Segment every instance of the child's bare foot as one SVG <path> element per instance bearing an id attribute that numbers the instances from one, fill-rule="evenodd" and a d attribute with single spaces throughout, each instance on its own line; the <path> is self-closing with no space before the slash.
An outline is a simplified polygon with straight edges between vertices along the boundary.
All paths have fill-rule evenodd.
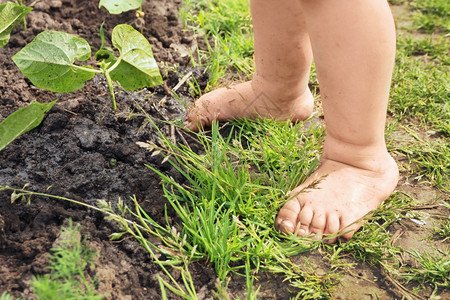
<path id="1" fill-rule="evenodd" d="M 210 126 L 213 120 L 225 121 L 243 118 L 253 119 L 260 118 L 272 118 L 278 120 L 285 120 L 289 119 L 294 122 L 307 119 L 311 115 L 313 108 L 313 97 L 308 88 L 304 92 L 295 94 L 291 92 L 294 89 L 286 89 L 283 91 L 268 91 L 268 88 L 259 87 L 264 85 L 256 83 L 253 80 L 228 87 L 221 88 L 206 94 L 198 99 L 192 106 L 189 111 L 186 118 L 185 125 L 188 129 L 195 131 L 199 128 Z"/>
<path id="2" fill-rule="evenodd" d="M 329 158 L 325 155 L 319 168 L 303 183 L 293 191 L 290 196 L 294 199 L 288 201 L 281 209 L 276 220 L 276 226 L 280 231 L 293 233 L 302 236 L 312 236 L 317 239 L 324 239 L 327 235 L 340 234 L 340 239 L 349 240 L 362 225 L 361 218 L 379 206 L 382 202 L 388 198 L 395 188 L 398 180 L 398 169 L 396 163 L 387 152 L 381 151 L 382 155 L 369 156 L 363 157 L 355 155 L 353 164 L 347 163 Z M 337 237 L 329 238 L 328 243 L 336 243 Z"/>

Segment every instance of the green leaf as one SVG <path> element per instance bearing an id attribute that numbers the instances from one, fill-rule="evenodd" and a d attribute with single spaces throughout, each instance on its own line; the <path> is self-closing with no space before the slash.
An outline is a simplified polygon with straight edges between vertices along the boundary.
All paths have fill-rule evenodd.
<path id="1" fill-rule="evenodd" d="M 112 45 L 119 50 L 121 60 L 119 64 L 115 69 L 111 71 L 111 79 L 119 82 L 124 89 L 129 90 L 133 90 L 145 87 L 151 87 L 163 84 L 163 82 L 156 60 L 154 59 L 152 49 L 150 44 L 145 37 L 129 25 L 123 24 L 117 26 L 113 29 L 112 36 Z"/>
<path id="2" fill-rule="evenodd" d="M 117 60 L 117 59 L 111 51 L 105 49 L 101 49 L 97 51 L 94 56 L 97 61 L 102 61 L 106 63 L 114 64 Z"/>
<path id="3" fill-rule="evenodd" d="M 99 4 L 99 8 L 104 7 L 112 14 L 119 14 L 123 12 L 140 8 L 144 0 L 100 0 Z"/>
<path id="4" fill-rule="evenodd" d="M 92 78 L 95 74 L 91 67 L 85 66 L 81 67 L 74 64 L 76 60 L 83 61 L 87 60 L 91 55 L 91 49 L 89 45 L 85 40 L 63 32 L 53 31 L 44 31 L 36 36 L 36 38 L 15 55 L 12 58 L 24 75 L 28 77 L 33 84 L 38 87 L 61 93 L 72 92 L 83 87 L 86 81 Z"/>
<path id="5" fill-rule="evenodd" d="M 21 22 L 24 16 L 30 12 L 33 8 L 18 5 L 12 2 L 8 2 L 5 4 L 1 4 L 0 7 L 0 48 L 6 45 L 9 41 L 11 32 L 13 28 Z"/>
<path id="6" fill-rule="evenodd" d="M 27 106 L 19 109 L 11 114 L 4 120 L 0 124 L 0 151 L 16 138 L 21 135 L 29 131 L 39 125 L 42 121 L 46 113 L 52 108 L 56 101 L 49 103 L 39 103 L 34 101 Z"/>

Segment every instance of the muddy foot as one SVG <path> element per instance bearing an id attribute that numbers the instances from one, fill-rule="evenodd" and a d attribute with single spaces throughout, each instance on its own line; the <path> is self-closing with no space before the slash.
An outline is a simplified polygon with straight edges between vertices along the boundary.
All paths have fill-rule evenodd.
<path id="1" fill-rule="evenodd" d="M 302 95 L 298 96 L 289 95 L 282 92 L 268 92 L 250 81 L 227 87 L 221 88 L 206 94 L 198 99 L 190 109 L 186 118 L 184 125 L 191 130 L 197 130 L 204 127 L 210 126 L 213 120 L 225 121 L 243 118 L 253 119 L 262 118 L 271 118 L 279 120 L 285 120 L 289 119 L 295 122 L 307 119 L 311 115 L 313 108 L 313 98 L 311 93 L 308 88 Z"/>
<path id="2" fill-rule="evenodd" d="M 349 240 L 362 225 L 361 218 L 378 207 L 383 201 L 387 199 L 395 188 L 398 180 L 398 169 L 394 160 L 387 154 L 379 162 L 377 170 L 363 169 L 328 159 L 323 159 L 320 167 L 303 183 L 292 192 L 290 196 L 291 200 L 286 203 L 280 211 L 275 223 L 278 230 L 285 232 L 295 233 L 300 236 L 312 236 L 316 239 L 323 239 L 330 235 L 340 234 L 340 240 Z M 333 243 L 337 241 L 337 237 L 328 237 L 327 243 Z"/>

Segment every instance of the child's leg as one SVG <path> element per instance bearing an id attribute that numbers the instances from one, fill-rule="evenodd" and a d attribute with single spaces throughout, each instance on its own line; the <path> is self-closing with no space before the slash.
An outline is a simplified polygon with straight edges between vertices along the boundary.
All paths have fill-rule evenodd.
<path id="1" fill-rule="evenodd" d="M 313 106 L 312 96 L 307 86 L 312 58 L 310 42 L 298 0 L 251 0 L 254 33 L 256 73 L 251 81 L 220 89 L 207 94 L 197 100 L 188 113 L 186 125 L 190 130 L 196 130 L 198 126 L 209 126 L 214 119 L 221 121 L 240 118 L 271 117 L 278 119 L 290 118 L 294 120 L 303 120 L 310 116 Z"/>
<path id="2" fill-rule="evenodd" d="M 375 208 L 391 194 L 397 184 L 398 170 L 395 162 L 387 152 L 384 139 L 385 118 L 390 84 L 395 52 L 395 32 L 393 20 L 387 2 L 383 0 L 299 0 L 303 9 L 310 37 L 316 64 L 325 118 L 327 134 L 321 166 L 309 179 L 294 191 L 295 198 L 290 200 L 280 211 L 276 221 L 278 229 L 305 235 L 315 234 L 319 237 L 323 234 L 333 234 L 356 221 Z M 349 239 L 361 224 L 353 224 L 342 237 Z M 316 179 L 323 179 L 316 188 L 298 193 Z"/>

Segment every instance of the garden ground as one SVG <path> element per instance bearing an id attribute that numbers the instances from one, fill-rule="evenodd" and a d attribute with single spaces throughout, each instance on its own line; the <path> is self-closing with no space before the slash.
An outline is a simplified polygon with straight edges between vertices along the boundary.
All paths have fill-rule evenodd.
<path id="1" fill-rule="evenodd" d="M 148 168 L 147 164 L 181 184 L 189 185 L 189 181 L 172 165 L 162 157 L 139 147 L 136 142 L 151 142 L 165 148 L 153 121 L 168 140 L 186 144 L 206 156 L 195 135 L 176 129 L 172 121 L 183 119 L 186 104 L 192 101 L 192 86 L 186 82 L 173 93 L 174 86 L 184 82 L 186 73 L 199 91 L 210 87 L 211 68 L 199 62 L 193 65 L 190 54 L 208 49 L 198 31 L 186 29 L 179 17 L 179 9 L 184 3 L 180 0 L 154 0 L 143 3 L 144 20 L 136 18 L 134 12 L 111 16 L 94 1 L 35 1 L 34 9 L 27 17 L 27 31 L 16 26 L 9 44 L 0 50 L 0 122 L 17 109 L 34 100 L 42 102 L 58 101 L 39 127 L 22 136 L 0 152 L 0 186 L 65 197 L 93 205 L 100 199 L 108 200 L 115 207 L 119 198 L 133 208 L 132 195 L 151 218 L 160 224 L 168 223 L 181 230 L 179 223 L 184 220 L 166 200 L 159 175 Z M 431 297 L 450 298 L 449 281 L 449 201 L 448 168 L 449 164 L 448 87 L 448 27 L 412 29 L 420 18 L 413 1 L 398 1 L 393 7 L 399 29 L 399 47 L 402 52 L 398 55 L 387 128 L 387 138 L 391 152 L 400 164 L 401 180 L 394 195 L 367 226 L 348 244 L 303 246 L 302 241 L 292 240 L 308 251 L 292 257 L 291 261 L 300 268 L 290 282 L 285 273 L 268 268 L 258 274 L 250 289 L 259 289 L 256 297 L 263 299 L 286 299 L 300 295 L 305 298 L 364 299 L 423 299 Z M 109 241 L 109 234 L 121 231 L 118 224 L 105 218 L 104 213 L 66 201 L 49 197 L 31 196 L 29 205 L 24 201 L 10 202 L 12 190 L 0 191 L 0 294 L 5 291 L 14 297 L 35 298 L 30 283 L 35 275 L 48 273 L 50 249 L 58 245 L 61 226 L 68 226 L 69 218 L 81 226 L 81 233 L 98 254 L 93 266 L 85 270 L 88 276 L 97 280 L 99 294 L 108 294 L 111 299 L 160 299 L 161 294 L 159 277 L 170 282 L 169 277 L 144 247 L 131 236 L 125 235 L 118 241 Z M 70 94 L 56 94 L 36 88 L 24 77 L 10 58 L 43 30 L 60 30 L 85 38 L 95 49 L 100 47 L 99 26 L 104 21 L 107 41 L 115 24 L 127 23 L 141 29 L 152 45 L 156 59 L 160 64 L 166 85 L 131 93 L 117 89 L 118 114 L 112 112 L 106 82 L 96 77 L 81 90 Z M 189 269 L 198 299 L 247 297 L 248 277 L 229 274 L 221 281 L 211 255 L 189 263 Z M 316 144 L 311 146 L 311 165 L 320 151 L 321 129 L 321 116 L 320 112 L 312 119 L 307 133 L 314 136 Z M 176 268 L 169 268 L 169 274 L 178 282 L 183 282 L 184 272 Z M 271 125 L 249 124 L 251 130 L 267 133 Z M 242 153 L 252 149 L 251 135 L 244 129 L 244 136 L 248 143 Z M 300 132 L 300 126 L 294 127 L 285 124 L 286 132 Z M 147 236 L 154 245 L 162 245 L 157 237 Z M 232 126 L 228 124 L 220 132 L 229 133 Z M 159 260 L 169 259 L 168 253 L 158 256 Z M 231 267 L 239 265 L 239 261 L 229 263 Z M 271 161 L 280 160 L 274 153 Z M 168 298 L 179 298 L 170 292 Z M 226 69 L 235 77 L 237 72 Z M 448 6 L 443 16 L 448 18 Z M 313 78 L 312 87 L 318 88 Z M 422 32 L 434 32 L 433 36 Z"/>

